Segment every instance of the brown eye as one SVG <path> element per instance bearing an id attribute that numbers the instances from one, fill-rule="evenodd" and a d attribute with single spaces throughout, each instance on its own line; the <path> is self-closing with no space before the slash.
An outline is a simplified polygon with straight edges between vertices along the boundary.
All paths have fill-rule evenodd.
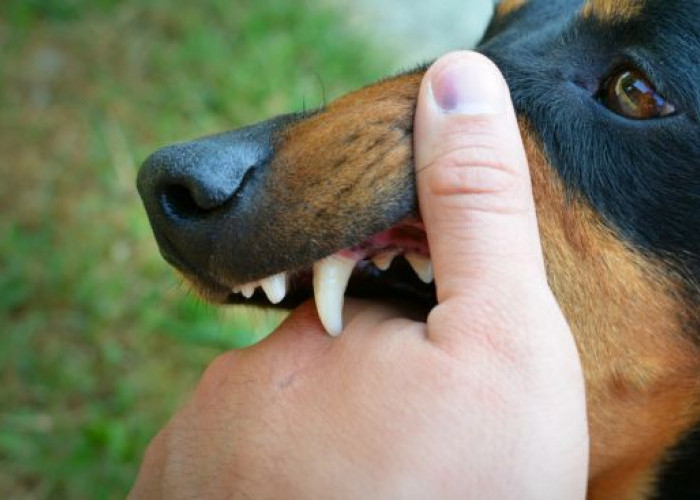
<path id="1" fill-rule="evenodd" d="M 609 78 L 605 83 L 601 95 L 601 100 L 604 105 L 616 113 L 625 117 L 637 120 L 643 120 L 669 116 L 675 112 L 675 107 L 656 91 L 655 87 L 641 71 L 631 69 L 619 72 Z"/>

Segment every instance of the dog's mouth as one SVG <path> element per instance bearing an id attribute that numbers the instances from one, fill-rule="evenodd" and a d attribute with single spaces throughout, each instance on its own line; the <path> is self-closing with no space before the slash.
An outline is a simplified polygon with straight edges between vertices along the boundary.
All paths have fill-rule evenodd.
<path id="1" fill-rule="evenodd" d="M 408 219 L 388 230 L 377 234 L 356 246 L 339 251 L 304 268 L 283 272 L 249 283 L 233 286 L 225 301 L 232 304 L 248 304 L 273 306 L 291 309 L 314 296 L 320 320 L 328 333 L 335 336 L 342 332 L 342 310 L 346 294 L 354 298 L 407 300 L 429 309 L 435 302 L 435 288 L 433 284 L 433 270 L 425 231 L 421 220 Z"/>

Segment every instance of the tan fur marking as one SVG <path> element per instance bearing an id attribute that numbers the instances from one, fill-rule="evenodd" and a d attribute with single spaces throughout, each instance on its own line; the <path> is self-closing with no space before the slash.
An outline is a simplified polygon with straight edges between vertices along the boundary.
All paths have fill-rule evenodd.
<path id="1" fill-rule="evenodd" d="M 528 0 L 503 0 L 498 4 L 496 11 L 496 17 L 503 17 L 519 9 L 526 4 Z"/>
<path id="2" fill-rule="evenodd" d="M 591 499 L 632 499 L 645 498 L 652 485 L 653 476 L 661 460 L 672 445 L 697 421 L 700 410 L 696 402 L 699 392 L 700 352 L 682 332 L 686 313 L 680 297 L 679 284 L 669 277 L 660 263 L 652 262 L 620 242 L 587 203 L 575 197 L 567 201 L 562 184 L 543 156 L 541 147 L 527 131 L 524 136 L 532 173 L 540 227 L 551 286 L 574 332 L 581 354 L 587 384 L 591 441 L 591 463 L 589 493 Z"/>
<path id="3" fill-rule="evenodd" d="M 612 22 L 617 21 L 623 21 L 631 19 L 640 14 L 643 9 L 644 4 L 644 0 L 587 0 L 582 11 L 583 18 L 595 17 L 600 20 Z"/>

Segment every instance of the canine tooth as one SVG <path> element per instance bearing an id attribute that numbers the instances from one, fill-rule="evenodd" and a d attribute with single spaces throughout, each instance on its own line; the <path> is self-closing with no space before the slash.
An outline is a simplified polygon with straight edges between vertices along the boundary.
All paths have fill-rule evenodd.
<path id="1" fill-rule="evenodd" d="M 257 286 L 257 283 L 250 283 L 241 286 L 241 293 L 242 293 L 244 297 L 248 299 L 252 297 L 254 293 Z"/>
<path id="2" fill-rule="evenodd" d="M 283 300 L 286 295 L 286 290 L 287 286 L 286 279 L 286 273 L 282 273 L 263 279 L 260 283 L 265 293 L 272 304 L 277 304 Z"/>
<path id="3" fill-rule="evenodd" d="M 373 263 L 379 270 L 384 271 L 389 269 L 394 259 L 399 253 L 395 251 L 387 251 L 379 254 L 372 258 Z"/>
<path id="4" fill-rule="evenodd" d="M 339 336 L 343 330 L 342 311 L 344 301 L 344 294 L 350 277 L 358 260 L 334 255 L 315 263 L 313 281 L 315 300 L 319 317 L 326 331 L 332 336 Z"/>
<path id="5" fill-rule="evenodd" d="M 429 284 L 433 282 L 434 277 L 432 261 L 428 258 L 418 254 L 407 254 L 405 257 L 406 259 L 423 283 Z"/>

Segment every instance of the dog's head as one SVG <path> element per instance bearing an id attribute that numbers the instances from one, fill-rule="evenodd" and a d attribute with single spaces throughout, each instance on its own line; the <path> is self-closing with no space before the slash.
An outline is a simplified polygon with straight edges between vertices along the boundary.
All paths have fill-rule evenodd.
<path id="1" fill-rule="evenodd" d="M 497 63 L 507 79 L 519 117 L 529 159 L 550 283 L 575 333 L 587 376 L 592 442 L 591 496 L 616 498 L 650 493 L 653 479 L 672 446 L 700 419 L 700 358 L 696 292 L 700 279 L 700 164 L 700 4 L 681 0 L 509 0 L 502 2 L 479 49 Z M 313 113 L 287 115 L 251 127 L 165 148 L 150 157 L 139 174 L 139 188 L 163 255 L 211 302 L 242 303 L 241 285 L 263 281 L 266 293 L 283 307 L 293 307 L 312 295 L 313 264 L 337 253 L 361 261 L 354 267 L 347 294 L 360 297 L 400 297 L 430 307 L 435 301 L 426 260 L 428 250 L 417 209 L 412 161 L 412 123 L 417 93 L 425 67 L 352 93 Z M 423 281 L 401 257 L 386 271 L 380 270 L 395 253 L 407 253 Z M 264 293 L 258 289 L 251 301 L 266 302 Z"/>

